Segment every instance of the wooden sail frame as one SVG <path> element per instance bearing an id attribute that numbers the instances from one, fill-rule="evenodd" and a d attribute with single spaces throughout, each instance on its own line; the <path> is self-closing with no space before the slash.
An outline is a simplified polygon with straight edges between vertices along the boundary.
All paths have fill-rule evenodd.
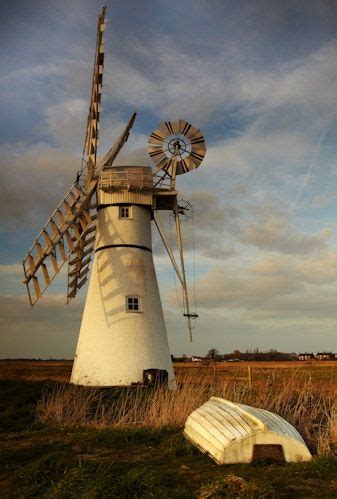
<path id="1" fill-rule="evenodd" d="M 96 46 L 93 72 L 91 96 L 87 124 L 82 160 L 86 163 L 85 182 L 86 187 L 96 176 L 97 154 L 99 143 L 101 100 L 103 86 L 104 60 L 105 54 L 104 37 L 104 33 L 106 26 L 106 7 L 103 5 L 97 24 Z M 77 292 L 86 282 L 90 264 L 94 248 L 96 233 L 96 223 L 89 222 L 90 227 L 86 230 L 82 231 L 83 220 L 79 219 L 74 225 L 81 236 L 79 243 L 71 252 L 68 263 L 67 290 L 67 303 L 76 296 Z M 97 214 L 93 213 L 94 209 L 92 205 L 91 199 L 89 199 L 86 207 L 86 211 L 88 215 L 88 221 L 96 220 Z"/>
<path id="2" fill-rule="evenodd" d="M 86 212 L 89 216 L 88 221 L 88 227 L 81 233 L 83 220 L 79 219 L 76 223 L 81 236 L 79 243 L 71 252 L 68 263 L 67 303 L 76 296 L 77 293 L 85 283 L 90 269 L 90 264 L 95 245 L 96 233 L 96 222 L 97 216 L 96 211 L 97 201 L 92 204 L 91 198 L 88 202 Z M 120 151 L 128 139 L 130 131 L 136 118 L 136 112 L 133 112 L 129 119 L 126 126 L 121 135 L 102 160 L 97 166 L 97 171 L 96 178 L 98 178 L 99 172 L 111 166 Z"/>
<path id="3" fill-rule="evenodd" d="M 122 148 L 128 139 L 132 127 L 133 127 L 137 114 L 135 110 L 131 115 L 129 119 L 125 128 L 114 145 L 110 149 L 99 164 L 98 167 L 98 171 L 111 167 L 114 161 Z"/>
<path id="4" fill-rule="evenodd" d="M 41 298 L 43 293 L 50 285 L 65 263 L 68 259 L 68 254 L 76 249 L 80 245 L 84 235 L 87 231 L 90 225 L 95 220 L 88 212 L 86 207 L 92 196 L 97 184 L 97 180 L 93 180 L 88 189 L 82 190 L 78 185 L 74 184 L 56 208 L 43 227 L 32 245 L 23 261 L 23 266 L 25 278 L 24 282 L 26 285 L 31 305 L 33 305 Z M 80 230 L 78 223 L 82 224 Z"/>
<path id="5" fill-rule="evenodd" d="M 94 178 L 97 159 L 97 151 L 99 144 L 100 116 L 101 108 L 101 99 L 103 84 L 104 60 L 105 53 L 104 38 L 104 33 L 106 26 L 106 7 L 103 5 L 101 13 L 98 18 L 95 57 L 92 84 L 91 97 L 86 130 L 83 153 L 83 157 L 87 158 L 87 163 L 86 182 L 89 183 Z"/>

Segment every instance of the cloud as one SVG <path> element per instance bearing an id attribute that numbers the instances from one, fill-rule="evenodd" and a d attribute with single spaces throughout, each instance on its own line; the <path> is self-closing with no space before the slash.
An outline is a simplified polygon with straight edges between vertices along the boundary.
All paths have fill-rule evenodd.
<path id="1" fill-rule="evenodd" d="M 241 214 L 240 210 L 230 203 L 226 201 L 221 201 L 219 197 L 206 191 L 194 191 L 189 198 L 193 207 L 193 221 L 184 226 L 184 238 L 187 243 L 187 248 L 191 249 L 194 236 L 194 243 L 195 251 L 202 256 L 212 259 L 227 258 L 237 254 L 234 245 L 232 235 L 238 228 L 238 221 Z"/>
<path id="2" fill-rule="evenodd" d="M 76 338 L 79 328 L 83 303 L 78 301 L 67 308 L 64 295 L 48 296 L 37 306 L 32 309 L 29 304 L 26 296 L 11 297 L 7 296 L 0 296 L 0 306 L 1 312 L 0 327 L 1 357 L 37 357 L 46 358 L 51 357 L 68 358 L 73 356 L 76 343 Z"/>
<path id="3" fill-rule="evenodd" d="M 329 201 L 329 199 L 325 196 L 319 195 L 315 195 L 313 201 L 314 205 L 318 208 L 321 208 L 327 205 Z"/>
<path id="4" fill-rule="evenodd" d="M 240 78 L 241 84 L 238 90 L 241 99 L 259 107 L 260 113 L 285 106 L 289 109 L 295 107 L 303 114 L 314 116 L 317 111 L 325 111 L 330 115 L 332 102 L 337 89 L 336 76 L 336 69 L 332 64 L 336 57 L 337 41 L 335 39 L 330 41 L 304 58 L 295 58 L 273 70 L 256 72 L 248 69 L 245 78 Z"/>
<path id="5" fill-rule="evenodd" d="M 235 225 L 236 221 L 240 215 L 240 210 L 226 201 L 220 201 L 219 197 L 207 191 L 194 191 L 189 198 L 192 204 L 198 229 L 210 231 L 216 231 L 223 230 L 228 227 L 232 227 Z"/>
<path id="6" fill-rule="evenodd" d="M 34 227 L 45 222 L 48 216 L 56 207 L 73 183 L 76 171 L 79 167 L 79 160 L 70 153 L 42 144 L 27 148 L 22 144 L 16 148 L 1 146 L 0 173 L 0 213 L 2 224 L 18 230 L 27 224 Z"/>
<path id="7" fill-rule="evenodd" d="M 197 284 L 199 306 L 202 308 L 215 309 L 220 308 L 224 309 L 228 308 L 247 309 L 259 307 L 263 307 L 266 302 L 279 295 L 288 294 L 298 291 L 302 289 L 302 284 L 282 275 L 262 275 L 256 276 L 246 269 L 247 275 L 242 275 L 243 272 L 237 273 L 238 269 L 234 269 L 226 266 L 217 267 L 200 279 Z"/>
<path id="8" fill-rule="evenodd" d="M 137 40 L 137 45 L 132 45 L 138 56 L 134 61 L 123 61 L 115 56 L 112 63 L 113 72 L 107 69 L 107 77 L 112 83 L 107 90 L 109 99 L 153 109 L 162 116 L 168 116 L 172 119 L 182 115 L 204 125 L 215 115 L 218 109 L 230 111 L 235 109 L 237 114 L 249 116 L 266 130 L 272 128 L 298 128 L 299 123 L 315 130 L 322 125 L 322 120 L 330 119 L 337 89 L 335 63 L 337 40 L 332 40 L 301 58 L 294 58 L 271 68 L 257 68 L 253 64 L 241 59 L 237 53 L 235 58 L 226 47 L 214 54 L 206 53 L 194 57 L 179 46 L 169 37 L 154 39 L 150 47 Z M 306 122 L 307 118 L 316 116 L 314 122 Z M 261 121 L 261 115 L 265 119 L 264 127 Z M 293 117 L 292 122 L 288 121 L 289 116 Z M 204 67 L 206 71 L 200 71 L 200 67 Z M 266 116 L 271 117 L 266 124 Z"/>
<path id="9" fill-rule="evenodd" d="M 333 191 L 336 149 L 334 139 L 336 124 L 335 98 L 337 90 L 335 20 L 335 8 L 302 1 L 294 10 L 275 1 L 271 9 L 268 2 L 246 6 L 203 2 L 189 6 L 188 21 L 180 17 L 180 7 L 161 6 L 154 16 L 139 17 L 145 10 L 137 5 L 132 12 L 121 3 L 111 8 L 112 23 L 106 33 L 106 60 L 101 120 L 101 155 L 117 139 L 133 107 L 140 109 L 137 121 L 129 141 L 118 158 L 118 164 L 151 165 L 146 151 L 148 135 L 161 120 L 184 118 L 202 129 L 207 141 L 207 153 L 201 169 L 179 178 L 178 186 L 194 204 L 194 232 L 191 222 L 182 223 L 187 271 L 191 269 L 193 237 L 201 308 L 200 329 L 191 351 L 201 348 L 208 351 L 210 341 L 229 347 L 294 345 L 294 331 L 310 331 L 312 344 L 334 338 L 336 322 L 332 305 L 337 275 L 333 215 L 335 196 Z M 31 4 L 30 15 L 9 3 L 7 8 L 15 12 L 7 26 L 10 30 L 19 34 L 10 52 L 5 50 L 2 76 L 3 128 L 0 167 L 0 209 L 3 228 L 3 253 L 10 264 L 0 266 L 3 294 L 0 304 L 9 318 L 3 329 L 3 339 L 8 352 L 35 350 L 28 343 L 31 334 L 36 352 L 41 352 L 46 342 L 53 355 L 62 351 L 59 342 L 61 338 L 72 355 L 77 327 L 63 307 L 63 300 L 46 296 L 46 307 L 25 311 L 20 300 L 12 297 L 15 293 L 21 295 L 21 266 L 14 264 L 28 247 L 27 240 L 33 237 L 71 185 L 79 167 L 90 90 L 95 28 L 92 21 L 97 9 L 87 2 L 79 9 L 69 9 L 67 2 Z M 184 325 L 176 317 L 170 302 L 164 300 L 174 352 L 184 346 Z M 160 240 L 155 235 L 154 243 L 163 289 L 169 288 L 168 269 L 171 265 Z M 19 320 L 15 330 L 15 309 L 22 313 L 24 321 Z M 323 330 L 319 340 L 315 334 L 321 321 Z M 203 36 L 199 36 L 201 13 Z M 65 335 L 64 328 L 69 329 L 71 338 Z M 301 203 L 295 203 L 301 194 Z"/>
<path id="10" fill-rule="evenodd" d="M 59 101 L 58 103 L 47 107 L 44 112 L 45 120 L 45 127 L 43 133 L 50 139 L 52 138 L 58 146 L 64 147 L 72 149 L 76 148 L 81 149 L 84 138 L 88 108 L 88 104 L 86 100 L 77 98 L 72 99 L 67 99 Z"/>
<path id="11" fill-rule="evenodd" d="M 181 216 L 181 226 L 184 249 L 189 261 L 193 250 L 198 258 L 205 257 L 212 259 L 227 258 L 236 254 L 231 234 L 237 229 L 240 212 L 236 207 L 227 202 L 222 202 L 219 197 L 206 191 L 194 191 L 188 196 L 188 200 L 191 204 L 186 212 L 187 216 L 186 220 Z M 176 248 L 176 244 L 175 225 L 169 214 L 160 213 L 160 217 L 164 225 L 165 231 L 170 243 Z M 162 241 L 155 230 L 153 233 L 153 245 L 155 254 L 159 255 L 165 252 Z M 180 201 L 182 205 L 185 203 Z M 226 240 L 226 236 L 230 241 Z"/>
<path id="12" fill-rule="evenodd" d="M 249 315 L 251 319 L 258 321 L 274 320 L 287 323 L 297 321 L 297 328 L 306 329 L 308 321 L 315 321 L 316 332 L 319 333 L 321 328 L 325 329 L 331 320 L 337 321 L 337 316 L 335 302 L 336 286 L 330 289 L 321 289 L 318 296 L 316 290 L 307 290 L 303 296 L 283 296 L 275 298 L 274 300 L 265 304 L 265 306 Z"/>
<path id="13" fill-rule="evenodd" d="M 270 205 L 266 207 L 255 209 L 252 213 L 254 220 L 242 228 L 241 239 L 244 243 L 251 244 L 261 249 L 269 250 L 273 250 L 288 254 L 294 253 L 305 254 L 325 248 L 331 235 L 331 230 L 327 228 L 320 230 L 318 234 L 312 235 L 304 234 L 290 226 L 289 222 L 285 214 L 272 208 Z"/>
<path id="14" fill-rule="evenodd" d="M 243 259 L 252 246 L 261 252 L 273 252 L 289 255 L 304 255 L 318 254 L 322 251 L 328 249 L 332 232 L 331 228 L 322 228 L 315 234 L 310 234 L 300 231 L 297 226 L 291 223 L 292 219 L 291 213 L 283 212 L 272 202 L 267 200 L 258 205 L 242 204 L 240 209 L 232 203 L 221 201 L 219 196 L 206 191 L 195 191 L 189 197 L 193 207 L 193 218 L 181 223 L 187 263 L 191 261 L 192 249 L 201 263 L 203 257 L 213 260 L 218 259 L 226 259 L 240 255 Z M 169 217 L 161 214 L 169 240 L 174 243 L 175 239 L 174 223 L 169 221 Z M 164 252 L 162 243 L 158 235 L 154 231 L 154 250 L 157 255 Z"/>
<path id="15" fill-rule="evenodd" d="M 8 276 L 8 275 L 12 276 L 16 276 L 22 273 L 22 266 L 18 264 L 0 264 L 0 275 L 4 276 Z"/>
<path id="16" fill-rule="evenodd" d="M 294 168 L 306 163 L 310 157 L 314 147 L 312 143 L 303 135 L 300 132 L 276 131 L 263 132 L 253 126 L 232 138 L 220 140 L 214 145 L 209 147 L 205 161 L 205 166 L 212 168 L 225 169 L 225 172 L 241 174 L 245 175 L 252 174 L 261 177 L 261 173 L 270 175 L 269 179 L 279 175 Z"/>
<path id="17" fill-rule="evenodd" d="M 84 101 L 80 99 L 68 99 L 47 107 L 44 112 L 44 124 L 43 133 L 50 143 L 39 142 L 35 144 L 27 143 L 5 144 L 0 147 L 0 218 L 3 225 L 19 231 L 24 225 L 28 227 L 37 227 L 43 224 L 65 195 L 74 182 L 77 172 L 81 167 L 81 153 L 84 137 L 84 127 L 86 114 Z M 123 152 L 118 158 L 119 164 L 141 163 L 149 164 L 149 159 L 145 159 L 145 150 L 140 149 L 139 145 L 144 141 L 144 135 L 135 133 L 130 138 Z M 110 148 L 124 128 L 126 123 L 112 116 L 105 131 L 106 149 Z M 106 151 L 102 147 L 101 156 Z M 53 147 L 50 142 L 54 143 Z"/>
<path id="18" fill-rule="evenodd" d="M 337 320 L 337 310 L 333 305 L 337 291 L 337 252 L 323 251 L 318 254 L 304 257 L 297 255 L 290 256 L 270 254 L 260 257 L 252 258 L 245 267 L 235 262 L 234 266 L 222 265 L 213 269 L 198 280 L 197 285 L 197 293 L 199 308 L 203 310 L 215 310 L 223 316 L 232 316 L 232 310 L 236 311 L 241 319 L 259 321 L 273 318 L 275 322 L 273 327 L 277 327 L 278 321 L 285 322 L 298 318 L 298 328 L 303 328 L 309 318 L 316 321 L 332 319 Z"/>
<path id="19" fill-rule="evenodd" d="M 23 269 L 22 264 L 16 263 L 12 264 L 0 264 L 0 295 L 3 294 L 7 296 L 13 295 L 18 293 L 18 290 L 21 294 L 24 288 L 22 281 L 24 276 L 23 275 Z"/>

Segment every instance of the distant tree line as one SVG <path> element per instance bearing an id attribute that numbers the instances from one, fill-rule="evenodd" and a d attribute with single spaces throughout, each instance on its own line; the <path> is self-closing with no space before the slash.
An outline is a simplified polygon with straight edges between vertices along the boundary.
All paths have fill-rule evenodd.
<path id="1" fill-rule="evenodd" d="M 222 360 L 230 360 L 253 361 L 282 361 L 297 360 L 297 354 L 293 352 L 292 353 L 284 352 L 280 352 L 275 349 L 270 349 L 266 351 L 261 351 L 257 348 L 252 350 L 248 349 L 244 352 L 242 352 L 239 350 L 235 350 L 231 353 L 227 354 L 220 354 L 217 349 L 213 348 L 208 351 L 206 357 L 221 361 Z"/>
<path id="2" fill-rule="evenodd" d="M 215 348 L 211 348 L 204 357 L 199 357 L 205 360 L 212 360 L 220 362 L 223 361 L 290 361 L 297 360 L 298 357 L 296 353 L 280 352 L 275 349 L 270 349 L 267 351 L 261 351 L 257 348 L 252 350 L 248 349 L 244 352 L 242 352 L 239 350 L 235 350 L 231 353 L 221 353 Z M 180 357 L 176 357 L 172 356 L 172 360 L 176 362 L 182 361 L 187 361 L 192 360 L 192 357 L 184 354 Z"/>

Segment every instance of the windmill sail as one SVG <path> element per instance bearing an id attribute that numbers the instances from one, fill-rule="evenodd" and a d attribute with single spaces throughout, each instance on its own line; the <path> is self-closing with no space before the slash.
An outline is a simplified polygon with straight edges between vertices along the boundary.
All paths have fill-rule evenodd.
<path id="1" fill-rule="evenodd" d="M 68 259 L 67 255 L 70 251 L 74 251 L 80 245 L 84 235 L 89 229 L 93 219 L 86 209 L 88 202 L 91 198 L 97 184 L 95 179 L 87 188 L 81 189 L 78 185 L 74 184 L 57 207 L 40 232 L 27 254 L 23 262 L 24 273 L 25 277 L 24 282 L 26 285 L 31 305 L 33 305 L 41 298 L 44 291 L 48 288 L 55 277 L 60 271 L 63 265 Z"/>
<path id="2" fill-rule="evenodd" d="M 88 213 L 91 220 L 87 228 L 81 232 L 82 226 L 82 221 L 77 222 L 78 230 L 81 235 L 79 244 L 71 251 L 70 257 L 68 263 L 68 278 L 67 301 L 68 302 L 75 297 L 78 291 L 86 282 L 90 264 L 95 244 L 96 230 L 96 222 L 97 216 L 95 212 L 96 206 L 89 203 L 87 207 L 86 213 Z M 134 123 L 136 116 L 135 111 L 131 116 L 123 132 L 115 143 L 103 159 L 98 166 L 98 170 L 103 169 L 111 165 L 127 140 L 131 129 Z"/>
<path id="3" fill-rule="evenodd" d="M 75 230 L 80 236 L 77 243 L 70 252 L 68 264 L 67 304 L 70 299 L 75 297 L 78 289 L 79 289 L 84 285 L 86 281 L 92 254 L 94 248 L 96 235 L 96 224 L 97 216 L 95 206 L 91 206 L 92 196 L 87 201 L 81 217 L 78 218 L 74 224 Z M 96 190 L 97 181 L 94 181 Z"/>
<path id="4" fill-rule="evenodd" d="M 129 136 L 130 131 L 135 121 L 137 114 L 136 112 L 133 112 L 123 132 L 117 141 L 113 146 L 108 152 L 100 163 L 99 165 L 99 169 L 103 169 L 112 165 L 117 156 L 127 140 Z"/>
<path id="5" fill-rule="evenodd" d="M 101 13 L 98 18 L 97 35 L 95 58 L 93 73 L 92 87 L 85 139 L 83 154 L 83 157 L 87 157 L 87 164 L 86 181 L 89 182 L 94 178 L 97 158 L 97 151 L 99 143 L 99 135 L 102 87 L 103 83 L 104 59 L 105 48 L 104 47 L 104 39 L 103 35 L 106 27 L 106 20 L 105 16 L 106 12 L 106 7 L 103 7 Z"/>
<path id="6" fill-rule="evenodd" d="M 43 292 L 47 289 L 64 264 L 68 259 L 68 253 L 75 256 L 69 260 L 68 277 L 68 297 L 73 294 L 74 284 L 77 288 L 84 284 L 84 278 L 89 269 L 90 256 L 95 240 L 95 226 L 96 214 L 91 211 L 91 199 L 96 190 L 97 182 L 95 172 L 99 134 L 99 125 L 104 64 L 104 34 L 106 22 L 106 7 L 103 7 L 101 13 L 98 18 L 95 57 L 91 95 L 83 154 L 83 159 L 85 163 L 85 187 L 74 184 L 48 220 L 45 226 L 40 232 L 24 260 L 23 264 L 25 277 L 24 282 L 26 284 L 31 306 L 42 297 Z M 80 275 L 77 271 L 80 256 Z"/>
<path id="7" fill-rule="evenodd" d="M 97 158 L 97 151 L 99 143 L 99 135 L 101 104 L 101 99 L 103 83 L 104 59 L 105 52 L 104 43 L 104 33 L 106 25 L 106 7 L 103 7 L 101 13 L 98 18 L 95 56 L 91 95 L 83 153 L 83 160 L 86 164 L 85 173 L 85 186 L 89 185 L 91 181 L 95 178 Z M 96 224 L 95 222 L 97 217 L 91 204 L 91 197 L 87 203 L 85 212 L 86 216 L 82 217 L 74 223 L 75 229 L 80 235 L 79 243 L 71 251 L 70 257 L 68 261 L 68 271 L 67 302 L 76 296 L 77 290 L 81 288 L 86 281 L 92 254 L 95 242 Z"/>
<path id="8" fill-rule="evenodd" d="M 68 272 L 67 301 L 75 297 L 78 291 L 86 282 L 96 237 L 96 203 L 92 201 L 95 196 L 98 179 L 96 168 L 97 162 L 97 155 L 104 63 L 104 42 L 103 35 L 106 23 L 105 14 L 107 9 L 103 7 L 98 19 L 96 48 L 91 95 L 83 154 L 84 167 L 81 173 L 85 173 L 85 181 L 83 187 L 76 182 L 64 197 L 37 237 L 25 258 L 23 264 L 25 277 L 24 282 L 26 284 L 31 306 L 37 302 L 59 272 L 66 261 L 68 261 Z M 110 166 L 127 140 L 136 117 L 135 111 L 131 116 L 122 134 L 100 163 L 99 169 Z"/>
<path id="9" fill-rule="evenodd" d="M 98 19 L 97 36 L 96 48 L 92 87 L 84 149 L 82 158 L 86 158 L 86 185 L 92 181 L 95 177 L 97 162 L 97 151 L 99 143 L 99 125 L 101 106 L 101 98 L 103 81 L 104 61 L 104 40 L 103 35 L 106 24 L 105 14 L 107 9 L 103 6 L 101 14 Z M 95 206 L 91 205 L 90 199 L 86 207 L 86 212 L 94 223 L 89 222 L 89 227 L 82 231 L 82 219 L 76 223 L 78 232 L 81 234 L 80 242 L 71 252 L 68 265 L 67 303 L 76 296 L 77 292 L 86 282 L 95 242 L 96 229 L 96 225 L 95 221 L 97 216 L 92 214 L 95 210 Z M 136 118 L 136 113 L 133 113 L 124 131 L 118 140 L 109 151 L 98 167 L 103 168 L 107 165 L 111 164 L 128 138 L 130 130 Z"/>

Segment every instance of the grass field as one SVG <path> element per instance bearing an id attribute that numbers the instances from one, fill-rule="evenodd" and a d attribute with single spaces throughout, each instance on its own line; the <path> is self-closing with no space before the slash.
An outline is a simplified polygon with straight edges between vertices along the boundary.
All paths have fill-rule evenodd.
<path id="1" fill-rule="evenodd" d="M 151 407 L 153 411 L 151 425 L 141 424 L 136 418 L 124 419 L 124 424 L 106 420 L 106 427 L 97 427 L 98 420 L 84 411 L 84 419 L 76 422 L 75 414 L 64 411 L 71 405 L 68 382 L 71 369 L 71 362 L 0 362 L 0 483 L 1 497 L 153 497 L 157 498 L 178 497 L 337 497 L 337 458 L 332 436 L 327 447 L 318 449 L 316 440 L 320 429 L 329 422 L 323 420 L 329 408 L 320 406 L 335 400 L 337 384 L 337 363 L 251 363 L 253 375 L 252 388 L 248 388 L 247 365 L 243 363 L 222 364 L 214 366 L 175 365 L 177 376 L 181 386 L 170 402 L 181 404 L 184 396 L 184 409 L 189 410 L 188 404 L 198 403 L 203 397 L 218 389 L 237 398 L 249 397 L 260 404 L 277 404 L 281 412 L 287 410 L 287 405 L 280 403 L 286 396 L 282 389 L 287 390 L 287 403 L 294 403 L 287 419 L 294 418 L 300 406 L 306 404 L 306 413 L 298 412 L 299 423 L 305 428 L 310 423 L 314 438 L 305 437 L 316 455 L 311 463 L 281 465 L 258 463 L 252 465 L 218 466 L 187 443 L 182 435 L 183 415 L 167 424 L 168 416 L 163 394 L 154 396 Z M 55 422 L 54 402 L 50 394 L 67 394 L 59 406 L 64 412 L 59 422 Z M 110 389 L 109 400 L 118 400 L 121 392 Z M 49 419 L 43 411 L 48 409 L 53 414 Z M 69 423 L 62 420 L 65 416 L 71 417 Z M 191 399 L 198 387 L 198 397 Z M 134 399 L 128 395 L 131 406 Z M 161 418 L 157 425 L 152 423 Z"/>
<path id="2" fill-rule="evenodd" d="M 274 375 L 276 371 L 283 374 L 288 377 L 290 373 L 296 372 L 300 377 L 304 377 L 311 376 L 315 382 L 336 382 L 337 386 L 337 361 L 290 361 L 284 362 L 230 362 L 216 363 L 215 368 L 213 363 L 207 364 L 191 363 L 175 363 L 174 367 L 176 374 L 189 373 L 196 375 L 214 376 L 214 371 L 216 376 L 229 378 L 239 380 L 247 379 L 247 367 L 251 366 L 253 377 L 255 381 L 263 380 Z M 30 381 L 40 381 L 49 380 L 61 382 L 69 382 L 73 363 L 71 360 L 57 361 L 53 360 L 47 361 L 20 361 L 12 360 L 0 361 L 0 378 L 20 379 Z"/>

